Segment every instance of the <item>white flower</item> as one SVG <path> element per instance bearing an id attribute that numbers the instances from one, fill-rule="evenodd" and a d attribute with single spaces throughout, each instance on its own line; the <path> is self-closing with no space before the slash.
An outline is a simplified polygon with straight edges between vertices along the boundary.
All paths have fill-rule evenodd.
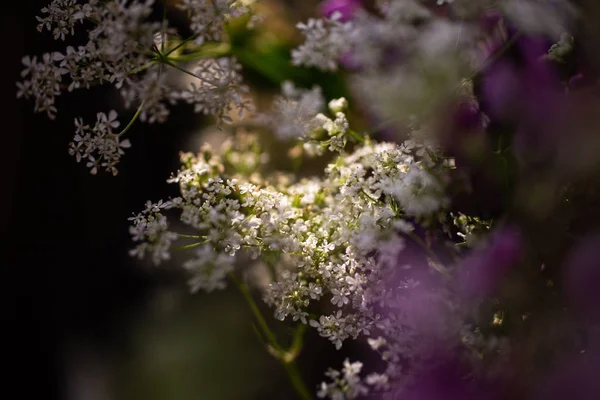
<path id="1" fill-rule="evenodd" d="M 44 17 L 36 17 L 39 23 L 37 28 L 40 32 L 45 28 L 52 31 L 55 40 L 58 39 L 64 40 L 66 35 L 74 35 L 74 26 L 78 23 L 83 22 L 84 18 L 88 16 L 92 13 L 92 7 L 95 1 L 91 1 L 90 4 L 81 5 L 77 3 L 77 0 L 53 0 L 48 6 L 41 9 L 41 13 L 46 14 Z"/>
<path id="2" fill-rule="evenodd" d="M 229 19 L 241 16 L 249 11 L 248 7 L 243 4 L 244 2 L 236 0 L 184 0 L 176 6 L 184 11 L 190 19 L 190 27 L 197 36 L 195 40 L 197 44 L 201 44 L 207 40 L 220 41 L 224 34 L 224 25 Z"/>
<path id="3" fill-rule="evenodd" d="M 348 103 L 346 99 L 343 97 L 340 98 L 331 100 L 328 104 L 328 107 L 331 112 L 335 114 L 345 112 L 348 107 Z"/>
<path id="4" fill-rule="evenodd" d="M 354 399 L 359 397 L 368 393 L 368 388 L 363 384 L 359 374 L 363 366 L 362 362 L 356 362 L 350 363 L 348 359 L 346 359 L 343 364 L 342 372 L 330 369 L 325 375 L 333 381 L 330 383 L 323 382 L 317 396 L 320 398 L 328 398 L 334 400 L 338 400 Z"/>
<path id="5" fill-rule="evenodd" d="M 271 112 L 265 115 L 259 116 L 259 121 L 261 121 L 271 128 L 278 138 L 282 140 L 292 140 L 306 138 L 319 124 L 315 121 L 315 117 L 324 107 L 324 99 L 320 88 L 316 85 L 311 90 L 296 88 L 291 81 L 285 81 L 282 85 L 282 95 L 275 98 Z"/>
<path id="6" fill-rule="evenodd" d="M 61 84 L 64 76 L 68 71 L 54 64 L 56 56 L 53 54 L 47 53 L 42 56 L 41 61 L 36 57 L 25 56 L 22 60 L 25 69 L 21 72 L 21 76 L 29 78 L 22 82 L 17 83 L 18 89 L 17 98 L 23 97 L 27 98 L 31 97 L 35 97 L 35 105 L 34 110 L 37 112 L 46 112 L 50 119 L 54 119 L 57 111 L 55 104 L 55 97 L 61 95 Z"/>
<path id="7" fill-rule="evenodd" d="M 330 19 L 309 19 L 307 23 L 299 23 L 297 26 L 305 37 L 305 42 L 299 47 L 292 51 L 292 61 L 294 65 L 313 66 L 323 70 L 335 71 L 338 67 L 337 63 L 339 58 L 350 49 L 348 35 L 352 26 L 349 22 L 343 23 L 338 20 L 340 15 L 335 13 Z"/>
<path id="8" fill-rule="evenodd" d="M 411 165 L 406 173 L 401 175 L 399 179 L 389 179 L 383 186 L 383 190 L 396 198 L 405 211 L 410 214 L 418 216 L 427 215 L 437 211 L 446 204 L 447 201 L 443 192 L 443 187 L 437 179 L 420 165 Z"/>
<path id="9" fill-rule="evenodd" d="M 91 169 L 90 171 L 94 176 L 97 172 L 99 167 L 103 167 L 107 171 L 117 176 L 118 171 L 116 167 L 124 153 L 123 149 L 131 147 L 129 139 L 121 140 L 118 134 L 113 133 L 113 129 L 119 128 L 119 124 L 116 111 L 111 110 L 108 115 L 104 113 L 98 113 L 96 122 L 94 126 L 84 125 L 81 119 L 75 119 L 76 133 L 73 139 L 69 146 L 69 154 L 75 156 L 78 163 L 83 159 L 88 159 L 86 166 Z"/>
<path id="10" fill-rule="evenodd" d="M 193 293 L 201 289 L 210 292 L 216 289 L 222 289 L 226 287 L 226 282 L 227 274 L 233 271 L 234 267 L 234 257 L 217 252 L 211 245 L 207 244 L 197 248 L 195 252 L 195 258 L 187 260 L 182 266 L 193 275 L 188 282 Z"/>
<path id="11" fill-rule="evenodd" d="M 381 347 L 385 346 L 387 342 L 385 338 L 381 337 L 375 338 L 377 339 L 369 338 L 367 339 L 368 343 L 372 349 L 376 351 L 380 349 Z"/>
<path id="12" fill-rule="evenodd" d="M 384 374 L 372 373 L 373 374 L 369 374 L 366 378 L 365 381 L 368 385 L 373 386 L 373 390 L 379 391 L 388 389 L 389 385 L 389 378 L 388 376 Z"/>
<path id="13" fill-rule="evenodd" d="M 137 257 L 141 259 L 147 252 L 151 253 L 153 262 L 157 265 L 166 260 L 170 259 L 170 253 L 169 251 L 171 243 L 177 238 L 176 234 L 168 230 L 168 225 L 166 217 L 156 210 L 167 207 L 148 202 L 148 204 L 145 211 L 128 219 L 134 224 L 130 226 L 130 233 L 134 241 L 142 242 L 130 251 L 130 255 Z"/>
<path id="14" fill-rule="evenodd" d="M 134 104 L 138 105 L 143 101 L 143 106 L 140 116 L 140 121 L 151 123 L 157 122 L 161 123 L 166 121 L 170 113 L 167 104 L 174 104 L 176 99 L 175 91 L 166 84 L 166 74 L 159 74 L 159 70 L 152 70 L 140 78 L 131 78 L 128 83 L 122 87 L 120 93 L 125 103 L 125 107 L 129 108 Z"/>
<path id="15" fill-rule="evenodd" d="M 240 116 L 245 112 L 254 109 L 245 96 L 248 91 L 248 87 L 242 84 L 242 78 L 239 72 L 241 67 L 235 59 L 222 57 L 216 60 L 201 60 L 193 71 L 198 82 L 192 82 L 186 90 L 174 94 L 175 98 L 180 99 L 194 105 L 194 112 L 213 115 L 223 122 L 230 122 L 231 118 L 227 114 L 235 108 Z"/>

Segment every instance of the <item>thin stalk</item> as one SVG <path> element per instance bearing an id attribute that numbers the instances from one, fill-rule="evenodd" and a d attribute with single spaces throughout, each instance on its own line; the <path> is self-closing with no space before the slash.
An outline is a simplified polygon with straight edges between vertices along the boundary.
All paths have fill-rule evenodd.
<path id="1" fill-rule="evenodd" d="M 143 108 L 144 104 L 145 101 L 142 101 L 136 112 L 132 118 L 129 122 L 127 126 L 117 135 L 120 136 L 121 136 L 127 132 L 131 127 L 140 115 Z"/>
<path id="2" fill-rule="evenodd" d="M 165 56 L 168 60 L 173 61 L 190 61 L 207 58 L 212 58 L 217 57 L 224 56 L 230 53 L 232 47 L 227 43 L 221 43 L 217 45 L 211 45 L 207 44 L 199 47 L 198 50 L 193 51 L 190 53 L 174 56 Z"/>
<path id="3" fill-rule="evenodd" d="M 198 32 L 193 35 L 182 41 L 176 46 L 165 53 L 164 54 L 165 57 L 169 55 L 183 46 L 189 42 L 196 39 L 196 38 L 200 36 L 203 32 Z"/>
<path id="4" fill-rule="evenodd" d="M 171 250 L 183 250 L 193 248 L 203 244 L 208 243 L 205 241 L 203 242 L 198 242 L 186 245 L 173 247 L 172 246 Z"/>
<path id="5" fill-rule="evenodd" d="M 149 62 L 149 63 L 142 66 L 134 69 L 128 72 L 128 76 L 136 74 L 143 71 L 149 67 L 155 64 L 158 61 L 153 60 Z"/>
<path id="6" fill-rule="evenodd" d="M 212 82 L 181 67 L 167 60 L 165 63 L 170 66 L 182 72 L 198 79 L 204 82 L 213 86 L 217 86 Z"/>
<path id="7" fill-rule="evenodd" d="M 302 379 L 292 357 L 286 357 L 286 353 L 279 344 L 274 333 L 270 328 L 253 298 L 247 285 L 242 282 L 231 272 L 229 276 L 242 294 L 250 308 L 259 326 L 270 345 L 276 354 L 276 358 L 281 362 L 294 388 L 300 399 L 305 400 L 312 400 L 312 396 Z"/>
<path id="8" fill-rule="evenodd" d="M 163 53 L 166 40 L 166 24 L 167 16 L 168 0 L 164 0 L 162 22 L 161 43 L 160 52 Z"/>
<path id="9" fill-rule="evenodd" d="M 190 235 L 177 233 L 178 236 L 181 237 L 186 238 L 190 238 L 199 239 L 203 237 L 196 235 Z"/>
<path id="10" fill-rule="evenodd" d="M 349 128 L 348 132 L 352 138 L 353 138 L 360 143 L 365 143 L 365 138 L 356 132 L 350 129 Z"/>

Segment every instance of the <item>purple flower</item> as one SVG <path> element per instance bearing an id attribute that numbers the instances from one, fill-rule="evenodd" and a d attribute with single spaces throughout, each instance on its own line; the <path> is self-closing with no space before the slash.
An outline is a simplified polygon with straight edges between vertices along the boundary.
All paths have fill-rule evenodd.
<path id="1" fill-rule="evenodd" d="M 548 119 L 556 109 L 556 95 L 561 93 L 561 85 L 558 75 L 549 62 L 541 57 L 547 53 L 549 42 L 544 38 L 532 36 L 521 36 L 516 41 L 515 45 L 490 64 L 481 74 L 480 101 L 483 109 L 492 119 L 507 122 L 518 122 L 522 120 L 538 122 Z"/>
<path id="2" fill-rule="evenodd" d="M 463 263 L 459 272 L 458 280 L 461 293 L 468 299 L 475 299 L 490 295 L 497 289 L 506 274 L 519 260 L 522 250 L 522 244 L 520 232 L 516 227 L 506 226 L 492 233 L 487 244 L 483 247 L 474 251 Z"/>
<path id="3" fill-rule="evenodd" d="M 469 99 L 460 99 L 453 105 L 451 105 L 449 111 L 443 114 L 437 131 L 442 145 L 451 155 L 455 157 L 457 164 L 462 164 L 469 165 L 486 156 L 486 150 L 491 150 L 488 138 L 485 134 L 484 130 L 485 124 L 484 118 L 480 111 L 476 101 Z"/>
<path id="4" fill-rule="evenodd" d="M 482 111 L 490 117 L 492 123 L 496 123 L 502 126 L 510 126 L 516 128 L 513 150 L 517 159 L 526 164 L 539 165 L 553 157 L 558 146 L 558 138 L 561 132 L 559 127 L 563 125 L 563 111 L 565 107 L 564 86 L 554 65 L 545 57 L 552 42 L 545 37 L 515 32 L 514 28 L 508 23 L 493 32 L 484 52 L 489 64 L 481 73 L 478 94 Z M 504 48 L 509 38 L 515 42 L 507 48 Z M 485 24 L 484 30 L 491 29 Z M 503 24 L 502 20 L 496 24 Z"/>
<path id="5" fill-rule="evenodd" d="M 360 71 L 363 65 L 354 56 L 352 51 L 346 51 L 338 60 L 338 62 L 346 69 L 350 71 Z"/>
<path id="6" fill-rule="evenodd" d="M 454 111 L 454 117 L 453 119 L 456 126 L 461 129 L 470 131 L 476 129 L 482 128 L 482 117 L 477 104 L 473 102 L 465 101 L 459 102 Z"/>
<path id="7" fill-rule="evenodd" d="M 500 399 L 499 392 L 493 388 L 480 382 L 466 378 L 469 374 L 469 369 L 460 363 L 456 356 L 447 360 L 436 367 L 420 373 L 414 378 L 414 382 L 407 390 L 403 390 L 401 395 L 395 398 L 403 400 L 463 400 Z"/>
<path id="8" fill-rule="evenodd" d="M 479 26 L 482 32 L 490 36 L 500 32 L 505 31 L 503 28 L 503 19 L 502 14 L 495 10 L 491 10 L 484 13 L 479 20 Z"/>
<path id="9" fill-rule="evenodd" d="M 320 10 L 321 14 L 328 18 L 332 16 L 335 12 L 339 12 L 341 15 L 340 21 L 346 21 L 351 20 L 357 10 L 361 8 L 362 4 L 362 0 L 324 0 L 320 5 Z"/>
<path id="10" fill-rule="evenodd" d="M 515 118 L 515 114 L 519 111 L 520 107 L 517 102 L 520 98 L 521 84 L 519 77 L 518 70 L 510 62 L 503 60 L 498 60 L 486 69 L 481 79 L 482 105 L 485 110 L 486 114 L 495 120 L 511 120 Z"/>

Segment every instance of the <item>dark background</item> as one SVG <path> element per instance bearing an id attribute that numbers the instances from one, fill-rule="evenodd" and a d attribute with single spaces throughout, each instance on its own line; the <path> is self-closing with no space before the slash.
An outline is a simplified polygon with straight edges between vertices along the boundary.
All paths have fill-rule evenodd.
<path id="1" fill-rule="evenodd" d="M 125 331 L 128 317 L 158 283 L 165 279 L 138 267 L 127 256 L 128 246 L 127 217 L 148 199 L 157 198 L 173 190 L 164 181 L 170 171 L 176 169 L 178 141 L 185 130 L 172 128 L 169 140 L 161 140 L 155 127 L 135 126 L 131 139 L 136 145 L 123 161 L 121 174 L 115 178 L 108 176 L 92 176 L 66 152 L 73 133 L 73 117 L 81 115 L 92 119 L 97 111 L 110 111 L 110 92 L 99 90 L 71 94 L 58 99 L 59 117 L 52 122 L 44 114 L 34 114 L 31 101 L 16 100 L 16 84 L 21 68 L 20 59 L 26 54 L 40 54 L 62 44 L 53 42 L 50 35 L 37 33 L 35 17 L 47 2 L 27 0 L 5 4 L 1 22 L 4 52 L 1 95 L 4 120 L 1 165 L 3 194 L 0 201 L 4 214 L 2 229 L 4 252 L 2 271 L 4 317 L 9 321 L 3 325 L 11 337 L 3 341 L 10 357 L 4 362 L 8 382 L 18 383 L 19 397 L 28 398 L 44 392 L 44 398 L 65 398 L 67 385 L 67 361 L 76 346 L 106 354 L 118 348 L 119 332 Z"/>

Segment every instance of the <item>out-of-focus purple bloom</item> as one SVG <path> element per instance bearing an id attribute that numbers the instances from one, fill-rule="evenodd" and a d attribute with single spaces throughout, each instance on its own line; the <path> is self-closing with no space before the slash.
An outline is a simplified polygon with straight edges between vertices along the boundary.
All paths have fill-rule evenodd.
<path id="1" fill-rule="evenodd" d="M 458 279 L 461 293 L 467 299 L 475 299 L 490 295 L 497 289 L 506 273 L 517 263 L 521 254 L 523 245 L 521 239 L 520 231 L 515 227 L 507 226 L 491 234 L 489 241 L 483 248 L 477 249 L 468 257 L 464 261 L 459 272 Z"/>
<path id="2" fill-rule="evenodd" d="M 567 83 L 567 87 L 569 92 L 578 91 L 584 89 L 597 89 L 598 77 L 598 72 L 594 70 L 588 61 L 582 55 L 576 58 L 577 71 L 569 79 Z"/>
<path id="3" fill-rule="evenodd" d="M 515 127 L 516 131 L 513 149 L 515 156 L 528 164 L 536 164 L 552 156 L 558 145 L 557 141 L 562 123 L 562 111 L 565 106 L 564 88 L 554 64 L 545 57 L 552 43 L 545 37 L 516 32 L 509 23 L 494 32 L 484 51 L 488 64 L 480 75 L 479 98 L 481 108 L 490 118 L 492 122 Z M 491 18 L 492 23 L 502 24 L 502 20 Z M 508 45 L 508 40 L 514 40 L 513 45 Z"/>
<path id="4" fill-rule="evenodd" d="M 488 67 L 483 75 L 481 84 L 482 96 L 481 101 L 487 115 L 496 120 L 515 119 L 515 113 L 519 111 L 520 107 L 518 102 L 521 98 L 519 94 L 521 82 L 516 67 L 507 61 L 502 60 L 498 60 Z"/>
<path id="5" fill-rule="evenodd" d="M 589 86 L 594 83 L 595 83 L 596 79 L 581 72 L 576 73 L 576 74 L 569 78 L 568 82 L 568 86 L 570 90 L 575 90 L 583 88 Z"/>
<path id="6" fill-rule="evenodd" d="M 435 128 L 436 135 L 441 146 L 455 161 L 456 168 L 461 172 L 466 179 L 464 187 L 473 189 L 451 192 L 452 204 L 466 213 L 472 213 L 489 212 L 493 213 L 502 208 L 505 195 L 504 191 L 506 187 L 503 176 L 498 174 L 496 160 L 494 155 L 495 143 L 487 131 L 488 119 L 480 110 L 477 101 L 471 98 L 461 98 L 439 113 L 440 119 Z M 485 205 L 485 209 L 481 208 Z"/>
<path id="7" fill-rule="evenodd" d="M 353 56 L 353 52 L 351 51 L 346 51 L 338 60 L 339 64 L 343 66 L 346 69 L 350 71 L 358 71 L 362 68 L 362 64 Z"/>
<path id="8" fill-rule="evenodd" d="M 493 36 L 497 32 L 503 30 L 503 18 L 502 14 L 495 10 L 491 10 L 484 13 L 479 20 L 479 26 L 482 32 L 489 36 Z"/>
<path id="9" fill-rule="evenodd" d="M 523 35 L 518 38 L 511 51 L 507 50 L 487 67 L 481 74 L 480 101 L 483 109 L 490 118 L 506 122 L 520 122 L 523 118 L 529 122 L 539 122 L 548 119 L 556 109 L 556 96 L 561 93 L 561 85 L 558 75 L 549 62 L 541 57 L 547 53 L 550 43 L 544 38 Z"/>
<path id="10" fill-rule="evenodd" d="M 478 129 L 482 127 L 482 117 L 477 105 L 472 102 L 465 101 L 461 101 L 455 108 L 454 117 L 454 122 L 459 128 L 471 131 L 471 130 Z"/>
<path id="11" fill-rule="evenodd" d="M 320 10 L 321 14 L 328 18 L 332 16 L 335 12 L 339 12 L 341 14 L 340 21 L 346 21 L 351 20 L 357 10 L 361 8 L 363 0 L 324 0 L 320 5 Z"/>
<path id="12" fill-rule="evenodd" d="M 456 159 L 457 164 L 463 164 L 467 165 L 472 164 L 482 157 L 486 157 L 486 150 L 490 150 L 488 138 L 485 134 L 484 130 L 485 124 L 484 117 L 480 111 L 476 101 L 469 99 L 462 99 L 450 107 L 448 114 L 443 116 L 438 131 L 441 145 Z"/>
<path id="13" fill-rule="evenodd" d="M 500 399 L 502 395 L 502 387 L 496 384 L 473 379 L 469 377 L 469 367 L 460 362 L 456 354 L 452 353 L 437 360 L 436 366 L 419 373 L 413 378 L 413 382 L 394 399 L 403 400 L 493 400 Z"/>
<path id="14" fill-rule="evenodd" d="M 585 320 L 589 320 L 600 323 L 600 235 L 598 234 L 584 239 L 574 247 L 568 259 L 565 267 L 566 285 L 566 293 L 576 312 Z"/>
<path id="15" fill-rule="evenodd" d="M 335 12 L 339 13 L 339 21 L 346 22 L 352 19 L 357 11 L 362 8 L 363 0 L 325 0 L 319 5 L 320 13 L 329 19 Z M 348 51 L 342 55 L 338 61 L 345 68 L 349 70 L 359 70 L 361 66 L 360 62 L 356 60 L 351 51 Z"/>

